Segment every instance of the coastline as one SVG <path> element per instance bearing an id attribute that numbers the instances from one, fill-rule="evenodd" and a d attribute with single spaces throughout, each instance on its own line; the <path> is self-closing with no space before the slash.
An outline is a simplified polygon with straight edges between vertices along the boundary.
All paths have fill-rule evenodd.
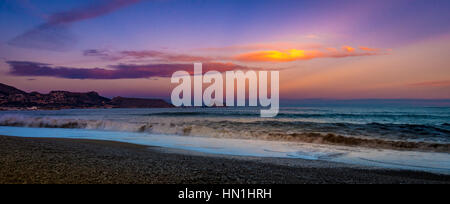
<path id="1" fill-rule="evenodd" d="M 322 161 L 314 161 L 299 159 L 289 159 L 214 155 L 167 148 L 153 147 L 117 142 L 95 140 L 43 138 L 25 138 L 6 136 L 0 136 L 0 183 L 131 183 L 160 184 L 269 184 L 338 183 L 450 183 L 450 176 L 416 171 L 382 169 Z"/>

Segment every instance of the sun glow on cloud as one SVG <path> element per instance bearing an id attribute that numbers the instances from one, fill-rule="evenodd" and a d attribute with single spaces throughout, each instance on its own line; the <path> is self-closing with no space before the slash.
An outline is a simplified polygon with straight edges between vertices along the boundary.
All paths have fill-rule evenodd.
<path id="1" fill-rule="evenodd" d="M 240 54 L 232 58 L 235 60 L 245 62 L 289 62 L 303 60 L 309 60 L 317 58 L 339 58 L 346 57 L 369 56 L 382 54 L 386 54 L 386 52 L 382 52 L 378 49 L 365 47 L 360 47 L 360 51 L 358 51 L 354 48 L 350 46 L 343 46 L 341 51 L 335 48 L 327 48 L 323 51 L 319 50 L 302 50 L 298 49 L 278 50 L 254 51 Z"/>
<path id="2" fill-rule="evenodd" d="M 355 50 L 353 47 L 349 46 L 343 46 L 343 50 L 349 52 L 354 52 Z"/>
<path id="3" fill-rule="evenodd" d="M 367 51 L 374 52 L 379 50 L 375 48 L 373 48 L 365 47 L 363 46 L 358 47 L 362 50 Z"/>
<path id="4" fill-rule="evenodd" d="M 303 50 L 291 49 L 292 50 L 280 51 L 275 50 L 265 51 L 259 51 L 242 54 L 235 57 L 236 60 L 243 61 L 250 61 L 271 62 L 289 62 L 299 60 L 304 60 L 316 58 L 320 56 L 322 52 L 316 51 L 307 51 Z"/>

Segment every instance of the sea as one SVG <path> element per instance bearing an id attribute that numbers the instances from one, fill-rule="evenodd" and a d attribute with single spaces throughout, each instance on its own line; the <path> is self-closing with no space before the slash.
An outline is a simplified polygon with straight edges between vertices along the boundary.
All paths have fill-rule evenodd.
<path id="1" fill-rule="evenodd" d="M 316 160 L 352 164 L 372 168 L 404 169 L 445 174 L 450 174 L 450 107 L 447 103 L 441 104 L 405 103 L 401 102 L 395 103 L 354 103 L 309 102 L 298 104 L 293 103 L 281 107 L 278 116 L 273 118 L 260 118 L 260 107 L 176 108 L 154 109 L 78 109 L 22 111 L 0 111 L 0 135 L 27 137 L 66 138 L 107 140 L 193 151 L 203 153 L 255 157 L 265 157 Z"/>

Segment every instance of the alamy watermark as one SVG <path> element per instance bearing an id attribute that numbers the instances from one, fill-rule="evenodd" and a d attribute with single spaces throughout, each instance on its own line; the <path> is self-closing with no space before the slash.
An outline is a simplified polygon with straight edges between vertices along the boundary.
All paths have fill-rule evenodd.
<path id="1" fill-rule="evenodd" d="M 260 110 L 261 117 L 275 117 L 279 111 L 279 71 L 258 71 L 258 72 L 251 70 L 244 72 L 240 70 L 234 71 L 226 71 L 224 75 L 226 87 L 225 95 L 226 102 L 225 106 L 230 107 L 236 106 L 241 107 L 246 106 L 247 97 L 246 96 L 246 83 L 248 80 L 248 106 L 255 107 L 260 106 L 267 109 Z M 209 71 L 203 74 L 202 67 L 202 63 L 194 63 L 193 84 L 190 74 L 186 71 L 178 71 L 172 74 L 171 83 L 175 83 L 180 84 L 172 90 L 171 98 L 172 104 L 178 107 L 183 106 L 187 107 L 192 106 L 200 107 L 205 105 L 209 107 L 214 106 L 224 106 L 224 91 L 223 87 L 224 83 L 223 74 L 217 71 Z M 268 75 L 270 73 L 270 93 L 268 86 Z M 204 89 L 203 88 L 203 83 L 212 83 Z M 194 96 L 192 105 L 192 92 Z"/>

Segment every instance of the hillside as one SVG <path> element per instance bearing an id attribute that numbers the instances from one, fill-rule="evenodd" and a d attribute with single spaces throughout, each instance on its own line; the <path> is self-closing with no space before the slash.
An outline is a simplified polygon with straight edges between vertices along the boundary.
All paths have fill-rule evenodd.
<path id="1" fill-rule="evenodd" d="M 166 108 L 173 107 L 172 105 L 160 99 L 138 99 L 117 97 L 112 100 L 108 98 L 101 96 L 96 92 L 79 93 L 64 91 L 52 91 L 48 94 L 44 94 L 36 92 L 29 93 L 8 85 L 0 83 L 0 107 L 4 109 L 57 109 L 80 108 Z"/>

